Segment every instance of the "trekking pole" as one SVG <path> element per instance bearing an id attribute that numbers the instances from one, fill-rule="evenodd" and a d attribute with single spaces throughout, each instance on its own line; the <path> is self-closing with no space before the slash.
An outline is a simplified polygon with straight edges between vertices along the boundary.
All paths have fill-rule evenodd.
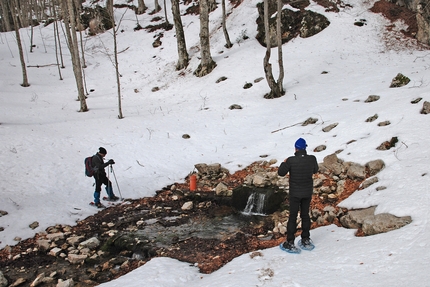
<path id="1" fill-rule="evenodd" d="M 107 176 L 108 180 L 107 191 L 111 190 L 109 188 L 109 187 L 111 184 L 109 176 L 109 167 L 108 169 Z M 110 198 L 110 195 L 108 191 L 107 193 L 109 198 Z M 112 190 L 112 185 L 111 188 Z"/>
<path id="2" fill-rule="evenodd" d="M 111 170 L 114 176 L 117 187 L 121 198 L 119 199 L 123 200 L 123 199 L 120 189 L 115 173 L 112 164 L 111 166 Z"/>

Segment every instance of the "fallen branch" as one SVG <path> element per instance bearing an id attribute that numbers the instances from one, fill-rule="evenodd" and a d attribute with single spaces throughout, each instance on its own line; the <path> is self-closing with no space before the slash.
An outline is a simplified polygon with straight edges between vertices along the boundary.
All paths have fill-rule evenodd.
<path id="1" fill-rule="evenodd" d="M 271 133 L 274 133 L 288 128 L 301 124 L 303 124 L 303 122 L 301 122 L 288 126 L 284 127 L 280 129 L 272 131 Z"/>
<path id="2" fill-rule="evenodd" d="M 27 66 L 28 68 L 33 67 L 39 68 L 44 67 L 53 66 L 57 66 L 60 64 L 49 64 L 45 65 L 38 65 L 34 66 L 30 65 Z"/>
<path id="3" fill-rule="evenodd" d="M 143 165 L 137 160 L 136 161 L 138 164 L 139 165 L 143 167 L 145 166 Z"/>

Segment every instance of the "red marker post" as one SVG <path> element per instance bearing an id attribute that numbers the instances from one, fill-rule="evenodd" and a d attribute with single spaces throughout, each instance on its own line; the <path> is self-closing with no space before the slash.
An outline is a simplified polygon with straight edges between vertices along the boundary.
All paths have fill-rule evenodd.
<path id="1" fill-rule="evenodd" d="M 194 174 L 193 173 L 190 177 L 190 191 L 195 191 L 196 189 L 196 175 Z"/>

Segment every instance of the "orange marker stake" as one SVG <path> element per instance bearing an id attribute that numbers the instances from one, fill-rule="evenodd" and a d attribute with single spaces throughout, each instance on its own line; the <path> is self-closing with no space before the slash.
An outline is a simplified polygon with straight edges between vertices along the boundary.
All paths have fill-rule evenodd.
<path id="1" fill-rule="evenodd" d="M 196 189 L 196 174 L 195 176 L 194 174 L 190 176 L 190 191 L 195 191 Z"/>

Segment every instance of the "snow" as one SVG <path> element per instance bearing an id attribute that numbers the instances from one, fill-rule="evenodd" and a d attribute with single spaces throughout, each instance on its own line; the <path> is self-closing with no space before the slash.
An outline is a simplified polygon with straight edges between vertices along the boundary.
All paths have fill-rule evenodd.
<path id="1" fill-rule="evenodd" d="M 257 0 L 245 0 L 228 16 L 227 25 L 233 48 L 226 49 L 221 27 L 221 7 L 210 14 L 211 52 L 217 67 L 207 76 L 197 79 L 192 73 L 199 64 L 199 17 L 194 15 L 182 16 L 191 61 L 186 71 L 176 72 L 177 51 L 174 29 L 164 32 L 161 48 L 153 48 L 154 34 L 141 30 L 135 33 L 136 17 L 131 11 L 115 10 L 121 31 L 117 35 L 121 84 L 123 120 L 118 119 L 118 100 L 114 68 L 112 64 L 113 38 L 111 32 L 92 37 L 85 36 L 86 80 L 88 92 L 88 112 L 79 113 L 79 104 L 68 50 L 62 40 L 66 68 L 60 70 L 64 79 L 59 81 L 52 26 L 34 28 L 35 51 L 29 52 L 30 32 L 28 28 L 21 30 L 27 68 L 30 87 L 23 88 L 20 63 L 14 32 L 0 34 L 0 154 L 1 194 L 0 209 L 9 212 L 0 218 L 0 248 L 16 244 L 15 237 L 28 238 L 54 224 L 73 224 L 98 211 L 87 204 L 92 200 L 93 180 L 85 177 L 83 160 L 103 146 L 115 161 L 114 169 L 121 192 L 114 184 L 115 193 L 129 199 L 150 196 L 166 185 L 182 181 L 197 163 L 219 163 L 234 173 L 265 155 L 280 162 L 294 153 L 293 144 L 298 137 L 306 138 L 310 151 L 321 163 L 325 156 L 342 149 L 339 158 L 363 164 L 381 158 L 387 167 L 378 174 L 379 182 L 350 196 L 340 205 L 350 209 L 377 206 L 376 212 L 412 217 L 412 223 L 398 230 L 369 237 L 354 237 L 354 231 L 332 225 L 311 230 L 311 236 L 317 247 L 312 251 L 294 255 L 283 252 L 277 247 L 261 250 L 259 256 L 242 255 L 212 274 L 200 274 L 197 266 L 167 258 L 154 258 L 145 265 L 118 279 L 101 285 L 105 287 L 124 286 L 245 286 L 428 286 L 430 259 L 428 239 L 430 235 L 428 207 L 430 203 L 428 115 L 420 114 L 423 101 L 429 101 L 430 53 L 417 49 L 402 49 L 407 41 L 401 40 L 398 47 L 386 46 L 386 39 L 397 35 L 384 30 L 389 22 L 381 16 L 367 11 L 374 1 L 348 0 L 339 13 L 327 12 L 314 2 L 307 8 L 325 15 L 331 23 L 324 31 L 310 38 L 297 38 L 283 46 L 286 96 L 268 101 L 262 96 L 270 90 L 265 80 L 255 83 L 255 79 L 264 77 L 263 64 L 265 49 L 256 41 Z M 399 72 L 412 80 L 406 87 L 389 88 L 391 81 Z M 379 145 L 395 136 L 399 138 L 397 145 L 388 151 L 375 150 Z M 138 18 L 142 27 L 150 24 L 151 3 L 147 2 L 149 10 Z M 318 118 L 316 125 L 295 125 L 310 117 Z M 276 78 L 278 74 L 275 48 L 271 60 Z M 380 95 L 380 101 L 364 103 L 369 95 Z M 326 134 L 321 129 L 333 123 L 340 124 Z M 368 23 L 361 28 L 352 24 L 360 18 Z M 311 151 L 323 143 L 328 149 L 317 153 Z M 32 231 L 28 225 L 37 220 L 41 226 Z M 231 104 L 240 104 L 243 110 L 229 110 Z M 374 122 L 364 121 L 375 114 L 380 117 Z M 388 120 L 392 123 L 380 128 L 377 123 Z M 254 83 L 251 89 L 242 89 L 245 83 Z M 417 97 L 424 99 L 417 104 L 410 104 Z M 215 83 L 222 76 L 228 77 L 226 81 Z M 388 188 L 377 191 L 378 185 Z M 191 139 L 181 138 L 188 133 Z M 169 21 L 173 22 L 169 9 Z"/>

